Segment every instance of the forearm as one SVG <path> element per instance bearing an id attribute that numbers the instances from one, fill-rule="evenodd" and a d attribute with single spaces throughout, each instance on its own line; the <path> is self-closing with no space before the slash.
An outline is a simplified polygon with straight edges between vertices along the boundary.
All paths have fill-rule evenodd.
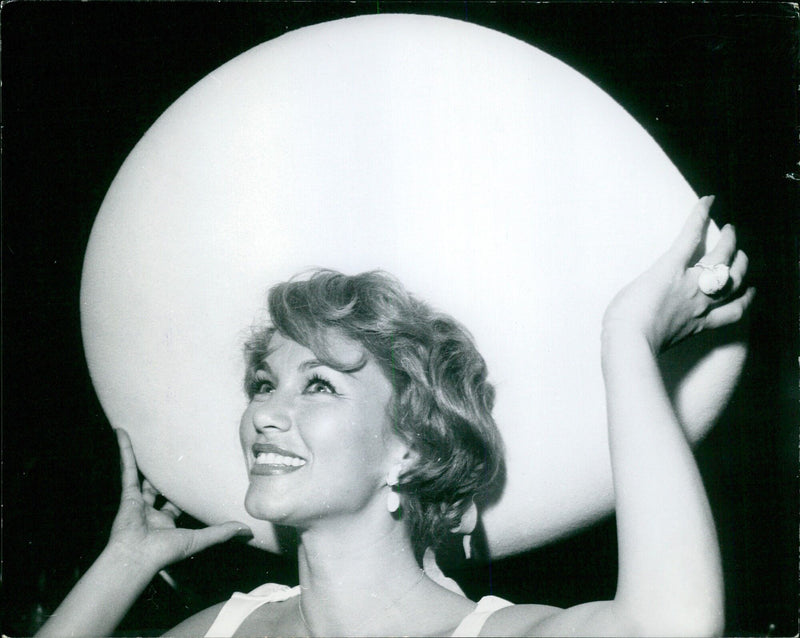
<path id="1" fill-rule="evenodd" d="M 109 636 L 123 618 L 147 585 L 155 575 L 155 571 L 140 564 L 124 551 L 112 548 L 106 548 L 37 634 L 37 636 L 62 638 L 70 636 Z"/>
<path id="2" fill-rule="evenodd" d="M 719 552 L 713 520 L 698 469 L 664 388 L 654 356 L 646 339 L 635 331 L 618 326 L 607 326 L 603 335 L 603 370 L 606 386 L 609 432 L 615 492 L 619 543 L 619 575 L 616 601 L 622 609 L 644 623 L 643 632 L 678 634 L 719 633 L 723 627 L 723 589 Z"/>

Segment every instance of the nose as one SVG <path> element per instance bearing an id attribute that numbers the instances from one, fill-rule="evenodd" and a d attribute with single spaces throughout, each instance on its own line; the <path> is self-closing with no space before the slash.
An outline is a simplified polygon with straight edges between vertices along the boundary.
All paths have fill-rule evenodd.
<path id="1" fill-rule="evenodd" d="M 288 431 L 291 427 L 292 423 L 291 410 L 284 400 L 280 398 L 277 392 L 264 401 L 254 402 L 251 406 L 251 417 L 254 428 L 259 432 L 264 432 L 271 430 Z"/>

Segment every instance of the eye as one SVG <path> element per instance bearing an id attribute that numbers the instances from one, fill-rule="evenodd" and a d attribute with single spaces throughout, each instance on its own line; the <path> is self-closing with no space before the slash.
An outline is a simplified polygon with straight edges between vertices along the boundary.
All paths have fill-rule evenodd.
<path id="1" fill-rule="evenodd" d="M 269 394 L 275 389 L 272 381 L 267 378 L 267 373 L 262 370 L 257 370 L 250 385 L 250 396 Z"/>
<path id="2" fill-rule="evenodd" d="M 334 387 L 329 381 L 318 375 L 314 375 L 307 383 L 306 388 L 306 392 L 312 394 L 337 394 L 337 393 Z"/>

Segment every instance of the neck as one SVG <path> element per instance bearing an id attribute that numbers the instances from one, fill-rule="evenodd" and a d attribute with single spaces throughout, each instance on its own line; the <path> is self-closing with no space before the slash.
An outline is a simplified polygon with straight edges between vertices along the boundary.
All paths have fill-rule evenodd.
<path id="1" fill-rule="evenodd" d="M 376 633 L 375 623 L 391 622 L 400 609 L 400 603 L 423 581 L 423 574 L 415 559 L 410 539 L 404 525 L 392 519 L 383 511 L 384 518 L 378 526 L 365 525 L 363 518 L 355 526 L 342 521 L 327 521 L 324 530 L 317 527 L 303 531 L 300 536 L 298 555 L 302 611 L 308 630 L 318 635 L 354 635 L 362 633 Z"/>

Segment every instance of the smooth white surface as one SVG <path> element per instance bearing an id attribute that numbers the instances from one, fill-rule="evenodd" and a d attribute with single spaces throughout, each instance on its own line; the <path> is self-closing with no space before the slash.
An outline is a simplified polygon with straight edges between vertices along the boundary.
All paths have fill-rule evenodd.
<path id="1" fill-rule="evenodd" d="M 245 403 L 241 346 L 249 325 L 260 315 L 268 286 L 315 265 L 353 273 L 378 267 L 394 273 L 411 290 L 462 321 L 473 332 L 497 386 L 496 416 L 507 446 L 508 482 L 502 500 L 484 515 L 490 545 L 497 555 L 535 546 L 608 512 L 612 499 L 599 354 L 600 318 L 614 293 L 666 249 L 697 197 L 649 135 L 621 108 L 583 76 L 535 48 L 494 31 L 443 18 L 381 14 L 307 27 L 252 49 L 204 78 L 164 113 L 130 154 L 109 191 L 94 226 L 86 257 L 81 295 L 83 332 L 91 375 L 111 423 L 130 432 L 142 471 L 177 505 L 206 522 L 239 519 L 254 525 L 259 546 L 275 549 L 270 525 L 250 519 L 242 505 L 247 481 L 237 439 L 237 424 Z M 702 357 L 676 401 L 689 431 L 704 432 L 730 392 L 744 356 L 744 347 L 733 344 Z"/>

